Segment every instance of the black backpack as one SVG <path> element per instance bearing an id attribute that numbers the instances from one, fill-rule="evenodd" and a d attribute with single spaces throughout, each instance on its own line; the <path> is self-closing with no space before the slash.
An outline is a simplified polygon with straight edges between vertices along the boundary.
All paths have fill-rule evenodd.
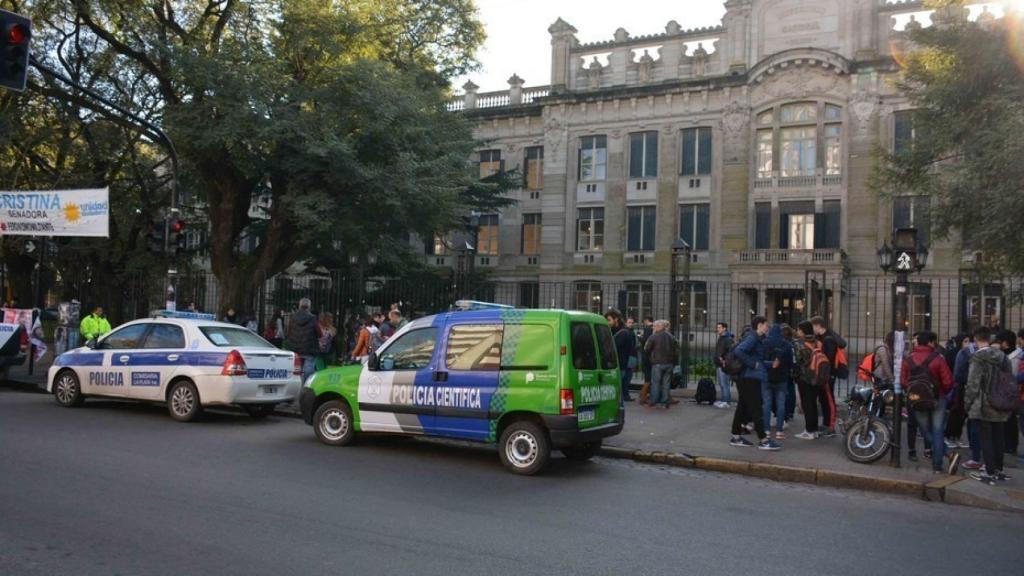
<path id="1" fill-rule="evenodd" d="M 699 380 L 694 401 L 699 404 L 705 402 L 712 405 L 717 399 L 717 394 L 714 382 L 708 378 L 703 378 Z"/>
<path id="2" fill-rule="evenodd" d="M 940 355 L 935 351 L 920 365 L 916 365 L 910 356 L 904 361 L 908 363 L 909 375 L 906 385 L 908 405 L 912 410 L 933 410 L 938 404 L 938 395 L 935 383 L 929 371 L 930 364 Z"/>
<path id="3" fill-rule="evenodd" d="M 723 360 L 723 364 L 722 368 L 725 373 L 733 379 L 737 379 L 741 377 L 746 368 L 745 364 L 742 361 L 735 353 L 736 348 L 743 340 L 736 340 L 725 355 Z"/>

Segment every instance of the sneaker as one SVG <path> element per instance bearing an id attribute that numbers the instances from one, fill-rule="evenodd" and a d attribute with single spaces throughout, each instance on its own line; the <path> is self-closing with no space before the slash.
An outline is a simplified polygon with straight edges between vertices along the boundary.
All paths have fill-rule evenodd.
<path id="1" fill-rule="evenodd" d="M 1010 476 L 1001 471 L 996 473 L 994 477 L 998 480 L 1001 481 L 1005 481 L 1012 480 L 1012 476 Z"/>
<path id="2" fill-rule="evenodd" d="M 962 464 L 962 468 L 969 470 L 978 470 L 982 468 L 982 464 L 972 459 Z"/>
<path id="3" fill-rule="evenodd" d="M 822 437 L 827 438 L 831 438 L 836 437 L 837 433 L 834 429 L 829 429 L 819 435 Z"/>
<path id="4" fill-rule="evenodd" d="M 813 440 L 817 439 L 817 434 L 808 432 L 809 431 L 805 431 L 795 435 L 796 438 L 804 440 Z"/>
<path id="5" fill-rule="evenodd" d="M 781 450 L 782 446 L 778 443 L 771 439 L 765 439 L 759 443 L 758 448 L 762 450 L 772 451 L 776 451 Z"/>
<path id="6" fill-rule="evenodd" d="M 969 448 L 971 444 L 967 441 L 959 441 L 958 443 L 958 447 L 961 448 Z"/>
<path id="7" fill-rule="evenodd" d="M 741 437 L 733 437 L 730 441 L 730 445 L 738 447 L 751 447 L 754 445 L 747 440 Z"/>
<path id="8" fill-rule="evenodd" d="M 958 446 L 957 442 L 947 438 L 944 442 L 947 449 L 948 450 L 953 450 L 957 448 Z"/>
<path id="9" fill-rule="evenodd" d="M 971 478 L 991 486 L 995 486 L 995 478 L 983 473 L 979 472 L 972 472 L 970 475 Z"/>

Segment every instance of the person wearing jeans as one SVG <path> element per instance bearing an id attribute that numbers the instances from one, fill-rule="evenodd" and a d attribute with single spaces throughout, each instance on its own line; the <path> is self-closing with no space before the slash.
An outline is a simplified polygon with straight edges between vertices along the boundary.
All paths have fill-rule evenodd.
<path id="1" fill-rule="evenodd" d="M 723 322 L 716 323 L 716 331 L 718 335 L 715 351 L 715 362 L 717 366 L 718 401 L 714 404 L 718 407 L 728 407 L 732 400 L 731 395 L 732 379 L 723 369 L 726 355 L 732 347 L 734 342 L 734 336 L 728 329 L 728 325 Z"/>
<path id="2" fill-rule="evenodd" d="M 917 334 L 915 345 L 907 359 L 903 361 L 901 371 L 901 381 L 904 387 L 909 387 L 912 375 L 923 369 L 935 390 L 936 406 L 927 409 L 909 407 L 925 441 L 926 450 L 931 448 L 933 472 L 943 472 L 943 458 L 945 453 L 944 430 L 946 397 L 954 387 L 953 377 L 943 357 L 936 349 L 938 338 L 934 332 L 926 331 Z M 914 447 L 914 438 L 908 433 L 908 446 L 912 454 Z"/>
<path id="3" fill-rule="evenodd" d="M 997 409 L 991 402 L 991 391 L 995 381 L 1005 373 L 1011 373 L 1010 363 L 1003 351 L 997 346 L 990 346 L 991 331 L 983 326 L 975 330 L 975 339 L 978 349 L 971 357 L 967 385 L 965 391 L 965 404 L 972 422 L 977 422 L 978 438 L 980 442 L 986 470 L 971 473 L 971 477 L 984 483 L 994 486 L 997 481 L 1004 481 L 1008 479 L 1003 470 L 1005 422 L 1009 418 L 1010 412 Z"/>
<path id="4" fill-rule="evenodd" d="M 664 409 L 668 409 L 670 400 L 670 389 L 672 373 L 676 357 L 676 342 L 669 331 L 669 321 L 659 320 L 654 323 L 654 331 L 652 335 L 647 341 L 644 347 L 650 358 L 652 365 L 652 380 L 649 399 L 649 406 L 656 407 L 660 404 Z"/>
<path id="5" fill-rule="evenodd" d="M 782 326 L 775 324 L 769 329 L 766 340 L 767 370 L 765 380 L 762 381 L 761 389 L 763 420 L 766 433 L 771 433 L 771 416 L 774 411 L 776 417 L 775 433 L 773 437 L 777 440 L 784 438 L 785 409 L 787 394 L 787 388 L 793 364 L 793 350 L 783 331 Z M 788 337 L 793 337 L 791 332 Z"/>

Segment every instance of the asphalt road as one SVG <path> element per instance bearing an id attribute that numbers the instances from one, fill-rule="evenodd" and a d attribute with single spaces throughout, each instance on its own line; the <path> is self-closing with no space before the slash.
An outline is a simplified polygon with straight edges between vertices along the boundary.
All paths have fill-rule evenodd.
<path id="1" fill-rule="evenodd" d="M 352 448 L 322 446 L 302 422 L 278 417 L 256 422 L 240 414 L 216 413 L 193 425 L 173 422 L 162 407 L 93 400 L 79 409 L 60 409 L 49 396 L 0 388 L 0 574 L 16 576 L 194 574 L 352 575 L 659 574 L 860 575 L 886 572 L 908 576 L 986 572 L 1000 574 L 1024 574 L 1024 520 L 1020 516 L 916 501 L 911 499 L 604 460 L 580 465 L 556 458 L 544 476 L 523 479 L 504 472 L 493 451 L 399 439 L 368 438 Z"/>

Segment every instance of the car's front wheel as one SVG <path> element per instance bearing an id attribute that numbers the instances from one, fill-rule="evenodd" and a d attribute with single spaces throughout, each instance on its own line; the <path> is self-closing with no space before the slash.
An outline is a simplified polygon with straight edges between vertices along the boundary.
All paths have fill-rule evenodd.
<path id="1" fill-rule="evenodd" d="M 185 380 L 180 380 L 172 384 L 171 388 L 168 392 L 167 403 L 169 414 L 176 420 L 183 422 L 189 422 L 195 420 L 202 413 L 202 408 L 199 395 L 195 386 L 192 382 Z"/>
<path id="2" fill-rule="evenodd" d="M 526 475 L 533 475 L 540 471 L 546 464 L 550 456 L 550 443 L 545 430 L 536 423 L 528 421 L 517 421 L 506 427 L 501 436 L 499 443 L 499 456 L 504 466 L 509 470 L 517 474 Z"/>
<path id="3" fill-rule="evenodd" d="M 57 374 L 53 387 L 53 393 L 56 400 L 61 406 L 69 407 L 82 405 L 84 399 L 79 380 L 76 374 L 70 370 L 66 370 Z"/>
<path id="4" fill-rule="evenodd" d="M 334 446 L 342 446 L 350 444 L 354 440 L 356 432 L 353 425 L 351 409 L 347 404 L 338 400 L 331 400 L 321 405 L 314 414 L 313 425 L 317 438 L 323 443 Z"/>

